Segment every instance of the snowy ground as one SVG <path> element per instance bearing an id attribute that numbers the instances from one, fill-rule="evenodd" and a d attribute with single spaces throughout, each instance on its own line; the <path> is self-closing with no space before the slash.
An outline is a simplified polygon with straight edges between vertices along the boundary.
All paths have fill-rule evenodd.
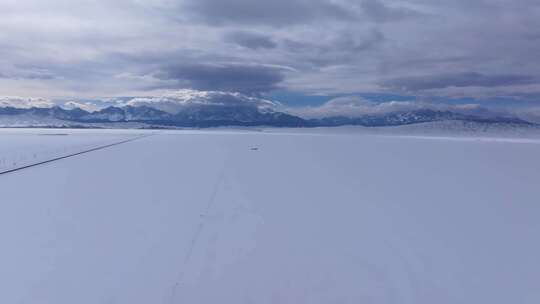
<path id="1" fill-rule="evenodd" d="M 46 129 L 0 129 L 0 173 L 58 157 L 64 156 L 131 139 L 134 139 L 142 135 L 148 134 L 148 132 L 124 131 L 82 130 Z"/>
<path id="2" fill-rule="evenodd" d="M 0 287 L 0 303 L 94 304 L 99 303 L 390 303 L 540 303 L 540 160 L 540 140 L 534 138 L 467 137 L 373 134 L 352 129 L 233 131 L 165 131 L 120 145 L 0 176 Z M 94 146 L 151 133 L 146 131 L 1 130 L 0 135 L 0 155 L 10 149 L 35 154 L 87 145 Z M 35 135 L 36 133 L 66 133 L 70 135 Z"/>

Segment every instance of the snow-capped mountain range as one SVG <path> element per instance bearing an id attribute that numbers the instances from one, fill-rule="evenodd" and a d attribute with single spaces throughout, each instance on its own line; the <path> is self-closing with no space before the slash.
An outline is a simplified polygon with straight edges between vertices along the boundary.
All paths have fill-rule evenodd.
<path id="1" fill-rule="evenodd" d="M 108 107 L 92 113 L 79 108 L 71 109 L 64 109 L 57 106 L 50 108 L 34 108 L 24 109 L 9 107 L 0 108 L 0 126 L 29 126 L 66 126 L 76 127 L 93 126 L 97 124 L 135 122 L 148 127 L 206 127 L 229 126 L 258 126 L 262 125 L 280 127 L 299 127 L 307 125 L 307 121 L 296 116 L 276 111 L 261 111 L 255 107 L 204 105 L 191 105 L 176 113 L 167 112 L 147 106 L 130 106 Z M 30 123 L 25 125 L 25 121 Z"/>
<path id="2" fill-rule="evenodd" d="M 66 109 L 56 106 L 48 108 L 40 108 L 34 107 L 26 109 L 22 108 L 6 107 L 0 108 L 0 125 L 5 127 L 12 126 L 49 126 L 53 127 L 60 126 L 82 127 L 105 123 L 114 124 L 131 122 L 150 127 L 206 127 L 229 126 L 263 126 L 286 127 L 312 127 L 353 125 L 368 126 L 393 126 L 427 122 L 452 120 L 491 123 L 509 123 L 519 125 L 532 125 L 534 124 L 512 116 L 478 116 L 447 111 L 441 111 L 426 109 L 365 115 L 355 117 L 337 116 L 307 119 L 286 113 L 268 109 L 262 110 L 256 107 L 239 105 L 231 106 L 201 104 L 197 105 L 192 105 L 184 107 L 176 113 L 166 112 L 146 105 L 134 106 L 111 106 L 97 111 L 91 112 L 78 108 Z"/>
<path id="3" fill-rule="evenodd" d="M 511 116 L 484 115 L 480 116 L 478 115 L 464 114 L 446 110 L 442 111 L 429 109 L 419 109 L 410 111 L 396 112 L 392 112 L 380 114 L 371 114 L 355 117 L 335 116 L 309 120 L 309 122 L 315 125 L 326 126 L 339 126 L 350 125 L 373 126 L 395 126 L 429 122 L 454 120 L 455 121 L 465 121 L 487 123 L 507 123 L 528 125 L 532 125 L 533 123 Z"/>
<path id="4" fill-rule="evenodd" d="M 59 105 L 43 99 L 0 99 L 0 127 L 109 127 L 166 128 L 189 127 L 250 126 L 293 127 L 327 127 L 353 125 L 372 127 L 408 125 L 418 123 L 445 121 L 460 121 L 486 123 L 502 123 L 520 126 L 536 126 L 536 121 L 526 120 L 507 112 L 495 111 L 475 105 L 465 105 L 457 106 L 426 104 L 411 102 L 390 102 L 377 104 L 358 98 L 337 98 L 317 107 L 290 109 L 277 102 L 230 92 L 181 90 L 161 97 L 140 97 L 112 100 L 100 107 L 95 104 L 70 101 Z"/>

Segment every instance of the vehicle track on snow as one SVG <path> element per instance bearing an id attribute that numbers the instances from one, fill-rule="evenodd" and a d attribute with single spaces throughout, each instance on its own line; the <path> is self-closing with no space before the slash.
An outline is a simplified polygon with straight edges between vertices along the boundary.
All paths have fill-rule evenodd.
<path id="1" fill-rule="evenodd" d="M 172 288 L 168 303 L 170 304 L 174 304 L 177 297 L 182 284 L 184 283 L 184 279 L 186 272 L 186 270 L 191 260 L 193 253 L 203 231 L 207 223 L 207 218 L 213 206 L 215 205 L 216 201 L 217 194 L 225 179 L 225 174 L 227 161 L 225 161 L 218 178 L 213 188 L 212 192 L 205 208 L 200 215 L 201 220 L 198 225 L 193 236 L 192 237 L 187 251 L 184 257 L 181 268 L 177 275 L 175 282 Z"/>

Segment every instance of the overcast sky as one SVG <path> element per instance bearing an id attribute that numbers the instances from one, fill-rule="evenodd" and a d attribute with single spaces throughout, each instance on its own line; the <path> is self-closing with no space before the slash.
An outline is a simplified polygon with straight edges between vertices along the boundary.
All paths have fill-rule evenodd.
<path id="1" fill-rule="evenodd" d="M 370 93 L 380 93 L 423 98 L 458 98 L 469 97 L 487 100 L 503 99 L 515 103 L 540 101 L 540 0 L 406 0 L 400 1 L 364 0 L 116 0 L 2 0 L 0 6 L 0 96 L 58 97 L 153 96 L 180 89 L 242 92 L 249 95 L 264 95 L 281 94 L 285 102 L 311 95 L 344 95 Z"/>

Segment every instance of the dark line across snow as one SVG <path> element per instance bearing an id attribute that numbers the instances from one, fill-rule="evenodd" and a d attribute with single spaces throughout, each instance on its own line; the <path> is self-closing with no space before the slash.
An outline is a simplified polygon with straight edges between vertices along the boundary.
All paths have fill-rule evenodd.
<path id="1" fill-rule="evenodd" d="M 130 142 L 146 137 L 150 136 L 152 135 L 143 135 L 133 138 L 132 138 L 118 142 L 101 146 L 71 154 L 70 154 L 55 158 L 20 167 L 0 172 L 0 175 L 3 175 L 11 173 L 38 166 L 57 161 L 69 158 L 88 153 L 96 151 L 101 150 L 115 146 Z"/>

